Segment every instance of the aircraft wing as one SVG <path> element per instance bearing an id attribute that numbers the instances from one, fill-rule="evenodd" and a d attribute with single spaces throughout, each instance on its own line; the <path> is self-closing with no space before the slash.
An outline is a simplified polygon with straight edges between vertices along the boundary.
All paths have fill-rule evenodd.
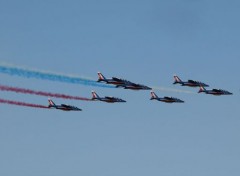
<path id="1" fill-rule="evenodd" d="M 119 98 L 114 97 L 110 97 L 106 96 L 105 98 L 106 98 L 113 101 L 120 102 L 126 102 L 126 101 Z"/>
<path id="2" fill-rule="evenodd" d="M 77 110 L 81 111 L 83 110 L 79 108 L 74 106 L 62 104 L 61 106 L 70 110 Z"/>
<path id="3" fill-rule="evenodd" d="M 221 92 L 225 94 L 233 94 L 228 91 L 220 89 Z"/>
<path id="4" fill-rule="evenodd" d="M 192 80 L 188 80 L 189 83 L 199 83 L 196 81 Z"/>
<path id="5" fill-rule="evenodd" d="M 113 80 L 118 81 L 123 81 L 121 79 L 114 77 L 112 77 Z"/>
<path id="6" fill-rule="evenodd" d="M 142 87 L 142 85 L 134 83 L 129 81 L 128 84 L 135 87 Z"/>
<path id="7" fill-rule="evenodd" d="M 111 97 L 108 96 L 104 97 L 111 100 L 116 99 L 115 97 Z"/>
<path id="8" fill-rule="evenodd" d="M 140 84 L 132 83 L 133 86 L 141 88 L 147 88 L 151 89 L 151 88 L 145 85 Z"/>
<path id="9" fill-rule="evenodd" d="M 70 109 L 80 109 L 74 106 L 63 104 L 61 104 L 62 107 Z"/>
<path id="10" fill-rule="evenodd" d="M 64 104 L 61 104 L 62 107 L 68 108 L 72 108 L 72 106 Z"/>
<path id="11" fill-rule="evenodd" d="M 72 108 L 75 110 L 83 111 L 82 110 L 82 109 L 75 107 Z"/>
<path id="12" fill-rule="evenodd" d="M 127 81 L 119 78 L 113 77 L 111 78 L 115 81 L 121 82 L 125 82 Z"/>
<path id="13" fill-rule="evenodd" d="M 164 99 L 170 100 L 174 99 L 171 97 L 166 97 L 165 95 Z"/>

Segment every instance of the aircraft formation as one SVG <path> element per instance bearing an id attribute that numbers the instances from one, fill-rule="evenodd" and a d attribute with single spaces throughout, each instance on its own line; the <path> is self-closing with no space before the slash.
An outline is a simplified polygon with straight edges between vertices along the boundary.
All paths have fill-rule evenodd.
<path id="1" fill-rule="evenodd" d="M 118 78 L 117 77 L 107 78 L 100 72 L 98 72 L 98 78 L 95 82 L 78 78 L 70 78 L 65 76 L 63 80 L 63 77 L 58 75 L 53 75 L 49 76 L 41 72 L 37 73 L 36 71 L 20 70 L 23 74 L 19 74 L 19 70 L 17 70 L 19 75 L 24 75 L 29 72 L 31 76 L 35 76 L 35 73 L 37 76 L 42 75 L 41 79 L 53 79 L 51 78 L 59 79 L 59 81 L 67 81 L 72 83 L 88 81 L 88 84 L 91 83 L 90 85 L 97 85 L 94 83 L 104 83 L 107 85 L 112 86 L 116 88 L 120 88 L 132 90 L 150 90 L 150 100 L 155 100 L 166 103 L 184 103 L 184 101 L 178 98 L 165 96 L 163 97 L 158 97 L 151 87 L 124 79 Z M 12 91 L 18 93 L 25 93 L 46 96 L 61 98 L 70 99 L 89 101 L 100 101 L 108 103 L 125 103 L 126 101 L 120 98 L 109 96 L 100 97 L 95 91 L 92 91 L 92 98 L 87 98 L 72 96 L 61 94 L 56 94 L 47 92 L 37 91 L 27 89 L 11 87 L 7 86 L 0 86 L 0 90 L 8 91 Z M 193 87 L 199 87 L 198 93 L 203 93 L 217 96 L 226 95 L 232 95 L 232 93 L 226 90 L 218 89 L 207 90 L 206 87 L 209 87 L 209 85 L 205 83 L 198 81 L 191 80 L 183 81 L 176 75 L 173 76 L 174 80 L 173 84 L 178 84 L 182 86 Z M 47 101 L 49 102 L 48 106 L 37 105 L 35 104 L 30 104 L 22 102 L 10 101 L 1 99 L 0 103 L 5 103 L 33 107 L 44 108 L 55 109 L 65 111 L 83 111 L 80 108 L 70 105 L 63 104 L 57 105 L 50 99 Z M 105 87 L 102 84 L 98 87 Z M 14 73 L 15 70 L 9 70 Z M 6 71 L 6 68 L 1 70 Z"/>
<path id="2" fill-rule="evenodd" d="M 118 78 L 116 77 L 108 78 L 104 77 L 102 73 L 98 71 L 98 78 L 97 82 L 104 82 L 104 83 L 113 85 L 117 88 L 129 89 L 134 90 L 151 90 L 150 95 L 151 95 L 150 100 L 155 100 L 160 101 L 166 103 L 184 103 L 184 101 L 178 98 L 165 96 L 163 97 L 158 97 L 151 87 L 145 85 L 132 82 L 125 79 Z M 209 87 L 209 85 L 205 83 L 198 81 L 190 80 L 186 81 L 182 81 L 177 75 L 174 75 L 174 80 L 173 84 L 179 84 L 182 86 L 195 87 L 199 87 L 199 89 L 198 93 L 204 93 L 213 95 L 217 96 L 224 95 L 232 95 L 232 93 L 228 91 L 220 89 L 218 89 L 206 90 L 205 87 Z M 121 103 L 126 102 L 126 101 L 120 98 L 109 96 L 101 97 L 94 91 L 92 91 L 92 100 L 95 101 L 101 101 L 109 103 Z M 55 105 L 52 100 L 49 100 L 49 107 L 66 111 L 80 111 L 82 110 L 78 108 L 73 106 L 63 104 L 59 105 Z"/>

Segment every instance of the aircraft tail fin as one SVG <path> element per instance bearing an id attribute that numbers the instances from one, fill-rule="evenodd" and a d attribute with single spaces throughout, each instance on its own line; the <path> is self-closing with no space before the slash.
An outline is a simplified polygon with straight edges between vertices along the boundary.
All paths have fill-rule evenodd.
<path id="1" fill-rule="evenodd" d="M 106 80 L 106 79 L 101 72 L 98 72 L 98 82 L 105 80 Z"/>
<path id="2" fill-rule="evenodd" d="M 47 106 L 52 107 L 56 106 L 56 104 L 50 99 L 48 99 L 49 105 Z"/>
<path id="3" fill-rule="evenodd" d="M 176 81 L 172 84 L 182 83 L 182 80 L 176 75 L 174 75 L 174 79 Z"/>
<path id="4" fill-rule="evenodd" d="M 96 92 L 94 91 L 92 91 L 92 98 L 93 100 L 96 99 L 100 98 Z"/>
<path id="5" fill-rule="evenodd" d="M 206 92 L 206 89 L 202 86 L 200 86 L 200 88 L 198 92 L 198 93 L 205 92 Z"/>
<path id="6" fill-rule="evenodd" d="M 150 100 L 157 99 L 159 97 L 154 93 L 156 92 L 151 91 L 151 96 Z"/>

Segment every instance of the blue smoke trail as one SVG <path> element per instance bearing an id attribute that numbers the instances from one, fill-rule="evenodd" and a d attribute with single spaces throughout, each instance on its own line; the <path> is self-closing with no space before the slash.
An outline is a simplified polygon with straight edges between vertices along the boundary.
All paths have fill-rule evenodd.
<path id="1" fill-rule="evenodd" d="M 49 73 L 42 71 L 28 70 L 30 69 L 21 68 L 13 66 L 5 66 L 0 64 L 0 73 L 2 73 L 10 75 L 15 75 L 28 78 L 33 78 L 45 80 L 56 81 L 75 84 L 80 84 L 84 85 L 101 87 L 110 88 L 114 88 L 114 86 L 109 85 L 105 85 L 101 83 L 96 82 L 96 81 L 84 78 L 72 76 L 64 75 L 53 73 Z"/>

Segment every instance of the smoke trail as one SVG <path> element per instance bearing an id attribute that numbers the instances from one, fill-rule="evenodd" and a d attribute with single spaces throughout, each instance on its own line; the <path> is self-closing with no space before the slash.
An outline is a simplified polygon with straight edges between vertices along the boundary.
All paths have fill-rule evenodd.
<path id="1" fill-rule="evenodd" d="M 23 102 L 14 101 L 10 100 L 0 99 L 0 103 L 2 103 L 14 105 L 23 106 L 27 107 L 42 108 L 46 108 L 44 109 L 48 108 L 47 109 L 50 107 L 36 104 L 32 104 Z"/>
<path id="2" fill-rule="evenodd" d="M 15 75 L 28 78 L 33 78 L 45 80 L 56 81 L 75 84 L 80 84 L 84 85 L 101 87 L 110 88 L 114 88 L 114 86 L 109 85 L 105 85 L 101 83 L 99 83 L 93 80 L 79 77 L 75 76 L 66 75 L 54 73 L 46 72 L 45 71 L 31 70 L 29 69 L 12 66 L 7 66 L 3 64 L 0 63 L 0 72 L 6 74 L 11 75 Z"/>
<path id="3" fill-rule="evenodd" d="M 169 88 L 163 87 L 158 87 L 160 86 L 156 87 L 152 87 L 153 89 L 162 91 L 166 92 L 170 92 L 183 93 L 192 94 L 196 94 L 196 92 L 189 91 L 176 89 Z"/>
<path id="4" fill-rule="evenodd" d="M 88 101 L 92 101 L 91 99 L 87 98 L 80 97 L 76 96 L 73 96 L 62 94 L 53 93 L 40 91 L 36 91 L 28 89 L 13 87 L 8 86 L 0 85 L 0 90 L 3 91 L 9 91 L 18 93 L 29 94 L 44 96 L 51 97 L 67 99 L 80 100 Z"/>
<path id="5" fill-rule="evenodd" d="M 26 69 L 27 68 L 22 68 L 14 66 L 1 63 L 0 64 L 0 73 L 2 73 L 10 75 L 15 75 L 28 78 L 33 78 L 45 80 L 55 81 L 69 83 L 76 84 L 80 84 L 84 85 L 101 87 L 110 88 L 115 88 L 115 86 L 102 84 L 103 83 L 99 83 L 94 80 L 87 78 L 77 77 L 79 76 L 65 75 L 56 73 L 52 73 L 43 71 Z M 158 87 L 160 86 L 156 87 L 152 87 L 153 89 L 162 91 L 171 92 L 185 93 L 192 94 L 196 94 L 194 93 L 195 92 L 182 90 L 169 88 L 163 87 Z"/>

